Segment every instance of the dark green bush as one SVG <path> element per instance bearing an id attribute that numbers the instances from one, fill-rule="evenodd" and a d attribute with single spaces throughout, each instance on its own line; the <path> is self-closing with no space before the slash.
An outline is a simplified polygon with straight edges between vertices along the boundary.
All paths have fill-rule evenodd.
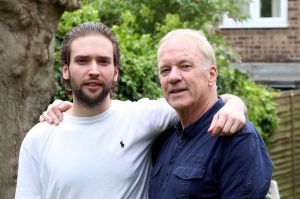
<path id="1" fill-rule="evenodd" d="M 121 79 L 120 79 L 117 98 L 125 100 L 125 99 L 136 100 L 142 97 L 156 98 L 162 96 L 158 80 L 156 65 L 156 50 L 158 41 L 164 34 L 173 29 L 178 28 L 192 28 L 204 31 L 214 46 L 218 62 L 219 71 L 218 86 L 219 93 L 232 93 L 241 97 L 247 105 L 248 109 L 248 116 L 252 122 L 256 125 L 266 142 L 268 142 L 268 138 L 274 131 L 277 125 L 277 119 L 275 111 L 275 107 L 271 99 L 275 92 L 262 86 L 256 84 L 250 81 L 248 76 L 236 70 L 231 69 L 229 66 L 230 61 L 238 61 L 238 56 L 227 47 L 226 42 L 223 36 L 217 34 L 217 28 L 225 12 L 238 19 L 243 19 L 247 16 L 243 16 L 234 0 L 203 0 L 199 1 L 189 0 L 169 0 L 171 1 L 157 0 L 150 1 L 142 0 L 85 0 L 81 9 L 73 12 L 65 12 L 61 19 L 58 29 L 56 40 L 56 50 L 55 55 L 56 59 L 55 70 L 55 75 L 59 80 L 59 54 L 60 44 L 65 33 L 70 30 L 72 26 L 79 24 L 86 21 L 99 21 L 111 27 L 116 33 L 120 39 L 122 58 Z M 66 99 L 59 84 L 55 98 Z M 248 0 L 240 0 L 240 4 Z"/>

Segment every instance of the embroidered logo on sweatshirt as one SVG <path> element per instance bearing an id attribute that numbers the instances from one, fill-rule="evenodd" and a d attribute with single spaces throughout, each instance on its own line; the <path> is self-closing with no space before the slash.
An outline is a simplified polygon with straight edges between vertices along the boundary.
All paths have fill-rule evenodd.
<path id="1" fill-rule="evenodd" d="M 122 140 L 120 141 L 120 145 L 123 149 L 125 145 L 124 144 Z"/>

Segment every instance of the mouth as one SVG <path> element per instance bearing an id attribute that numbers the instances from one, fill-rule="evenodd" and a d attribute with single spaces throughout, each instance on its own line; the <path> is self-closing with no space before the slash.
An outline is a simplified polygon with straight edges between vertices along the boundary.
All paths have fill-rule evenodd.
<path id="1" fill-rule="evenodd" d="M 170 94 L 174 94 L 183 92 L 187 90 L 186 88 L 174 88 L 173 90 L 172 88 L 169 92 Z"/>
<path id="2" fill-rule="evenodd" d="M 100 81 L 88 81 L 84 83 L 83 86 L 87 88 L 87 89 L 91 91 L 95 91 L 99 89 L 102 85 Z"/>

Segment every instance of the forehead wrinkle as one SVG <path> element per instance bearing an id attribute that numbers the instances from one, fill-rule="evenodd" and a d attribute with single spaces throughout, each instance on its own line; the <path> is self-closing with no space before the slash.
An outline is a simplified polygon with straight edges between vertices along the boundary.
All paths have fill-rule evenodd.
<path id="1" fill-rule="evenodd" d="M 192 49 L 194 53 L 198 50 L 197 46 L 194 41 L 187 37 L 183 36 L 172 36 L 161 43 L 157 52 L 157 57 L 158 67 L 160 68 L 165 66 L 174 65 L 178 65 L 184 62 L 195 63 L 197 62 L 196 57 L 193 56 L 195 55 L 190 53 Z M 184 43 L 187 45 L 178 45 L 179 43 L 183 44 Z"/>
<path id="2" fill-rule="evenodd" d="M 190 54 L 185 52 L 185 50 L 179 50 L 181 51 L 175 50 L 171 50 L 173 51 L 177 51 L 173 53 L 174 52 L 168 52 L 167 55 L 163 55 L 163 60 L 158 60 L 159 67 L 161 67 L 167 65 L 179 65 L 185 62 L 192 63 L 193 63 L 195 62 L 194 58 Z M 178 54 L 177 53 L 180 53 L 180 55 L 176 55 Z M 176 52 L 176 54 L 174 57 L 174 55 Z"/>

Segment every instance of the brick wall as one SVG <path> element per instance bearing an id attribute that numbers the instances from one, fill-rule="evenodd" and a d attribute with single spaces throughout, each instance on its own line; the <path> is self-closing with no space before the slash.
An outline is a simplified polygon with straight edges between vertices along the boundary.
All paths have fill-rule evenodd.
<path id="1" fill-rule="evenodd" d="M 223 29 L 219 32 L 227 37 L 231 46 L 239 53 L 241 57 L 243 62 L 300 62 L 300 0 L 288 0 L 288 19 L 289 27 L 276 29 L 275 28 L 269 29 Z"/>

